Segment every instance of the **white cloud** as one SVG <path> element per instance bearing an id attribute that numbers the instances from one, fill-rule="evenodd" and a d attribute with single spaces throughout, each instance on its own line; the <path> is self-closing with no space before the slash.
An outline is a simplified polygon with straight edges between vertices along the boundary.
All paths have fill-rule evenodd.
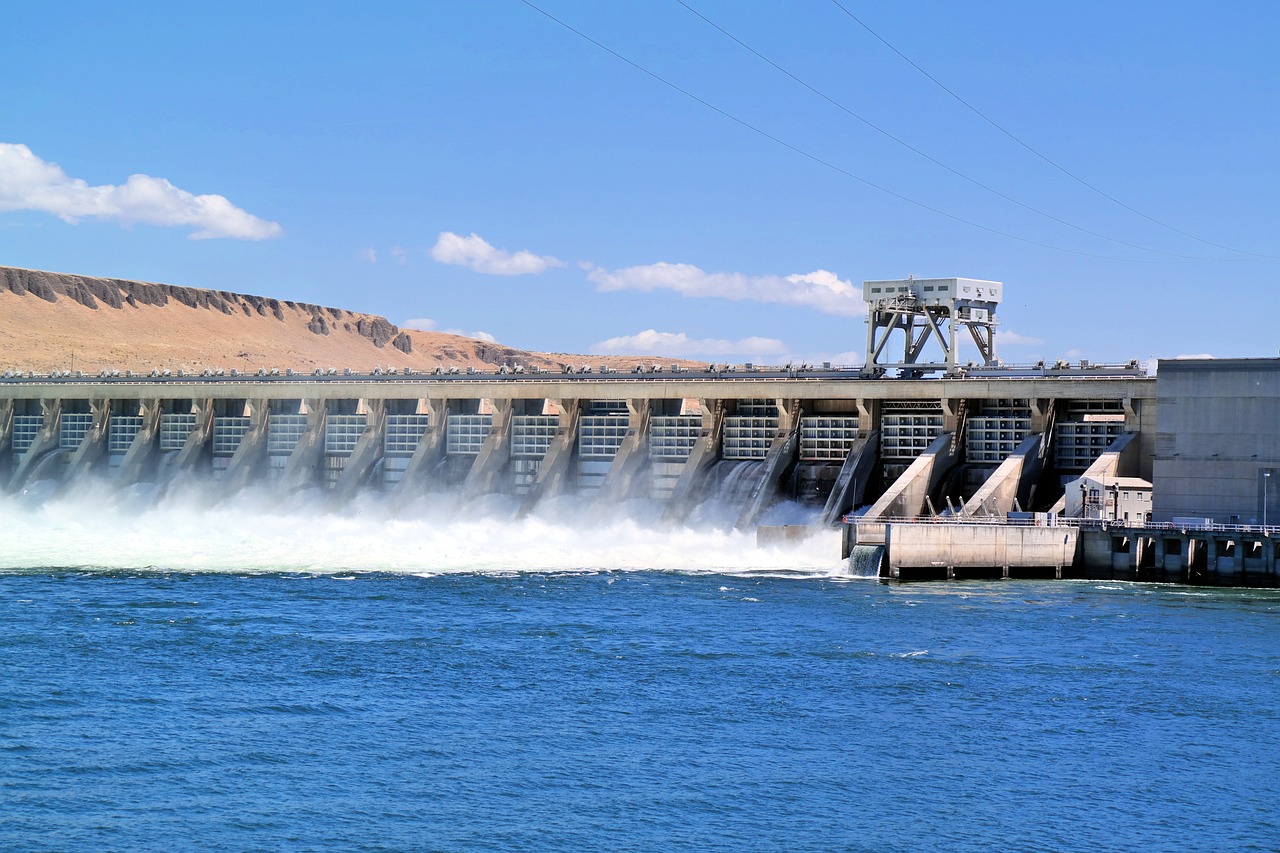
<path id="1" fill-rule="evenodd" d="M 284 230 L 276 223 L 262 220 L 233 205 L 222 195 L 196 195 L 176 187 L 167 180 L 140 174 L 131 175 L 124 184 L 91 186 L 85 180 L 68 177 L 57 164 L 45 162 L 23 144 L 0 143 L 0 211 L 34 210 L 52 214 L 69 223 L 75 223 L 85 217 L 116 220 L 126 224 L 139 223 L 163 226 L 184 226 L 198 229 L 189 235 L 192 239 L 228 238 L 258 240 L 282 236 Z"/>
<path id="2" fill-rule="evenodd" d="M 749 359 L 763 357 L 781 357 L 786 355 L 787 347 L 781 340 L 761 337 L 749 337 L 736 341 L 720 339 L 694 339 L 683 333 L 660 332 L 650 329 L 633 335 L 611 338 L 594 344 L 590 349 L 592 354 L 613 355 L 646 355 L 677 358 L 713 358 L 729 356 Z"/>
<path id="3" fill-rule="evenodd" d="M 1040 346 L 1044 344 L 1044 340 L 1031 336 L 1020 334 L 1011 330 L 997 329 L 996 331 L 995 340 L 998 347 L 1005 345 L 1020 346 Z"/>
<path id="4" fill-rule="evenodd" d="M 389 251 L 390 255 L 397 261 L 400 266 L 405 266 L 408 253 L 409 251 L 400 246 L 396 245 L 391 247 Z"/>
<path id="5" fill-rule="evenodd" d="M 813 308 L 830 315 L 853 317 L 865 316 L 866 310 L 860 288 L 826 270 L 783 276 L 750 276 L 740 273 L 707 273 L 698 267 L 688 264 L 661 262 L 611 271 L 588 264 L 583 265 L 588 271 L 588 278 L 601 291 L 631 289 L 647 292 L 655 290 L 671 290 L 687 297 L 709 297 L 794 305 Z"/>
<path id="6" fill-rule="evenodd" d="M 401 325 L 402 328 L 419 331 L 436 332 L 443 334 L 455 335 L 479 340 L 495 344 L 498 340 L 490 333 L 483 331 L 466 331 L 454 328 L 440 329 L 437 321 L 429 318 L 415 318 L 404 321 Z"/>
<path id="7" fill-rule="evenodd" d="M 465 237 L 454 232 L 441 232 L 436 243 L 430 251 L 431 257 L 441 263 L 463 266 L 484 274 L 509 276 L 539 274 L 552 267 L 564 267 L 564 262 L 550 256 L 540 256 L 524 250 L 513 253 L 498 249 L 474 233 Z"/>
<path id="8" fill-rule="evenodd" d="M 362 261 L 372 264 L 377 264 L 377 253 L 375 249 L 370 247 L 362 250 L 358 253 L 358 258 Z"/>

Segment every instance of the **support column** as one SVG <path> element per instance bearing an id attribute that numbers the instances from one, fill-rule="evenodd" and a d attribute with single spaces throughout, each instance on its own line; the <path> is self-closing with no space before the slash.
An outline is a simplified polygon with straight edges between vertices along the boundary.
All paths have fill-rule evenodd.
<path id="1" fill-rule="evenodd" d="M 289 492 L 316 485 L 320 479 L 324 461 L 325 433 L 327 410 L 325 400 L 304 400 L 307 411 L 307 422 L 306 431 L 300 438 L 286 462 L 281 475 L 279 486 L 282 491 Z"/>
<path id="2" fill-rule="evenodd" d="M 41 429 L 21 460 L 9 482 L 8 492 L 17 492 L 21 490 L 38 462 L 47 452 L 57 449 L 60 442 L 60 423 L 62 403 L 61 399 L 41 399 L 43 422 Z"/>
<path id="3" fill-rule="evenodd" d="M 872 431 L 862 438 L 850 449 L 823 511 L 823 526 L 836 526 L 845 514 L 862 503 L 866 487 L 878 460 L 879 431 Z"/>
<path id="4" fill-rule="evenodd" d="M 925 499 L 956 459 L 953 448 L 954 434 L 943 431 L 931 444 L 902 474 L 863 516 L 864 521 L 901 517 L 910 518 L 920 516 L 925 505 Z"/>
<path id="5" fill-rule="evenodd" d="M 723 427 L 727 408 L 725 400 L 702 399 L 700 403 L 702 410 L 702 433 L 693 446 L 674 488 L 664 515 L 666 521 L 677 521 L 683 518 L 690 510 L 697 487 L 705 470 L 719 460 Z"/>
<path id="6" fill-rule="evenodd" d="M 499 490 L 501 474 L 506 470 L 510 460 L 510 428 L 513 405 L 512 400 L 491 400 L 494 412 L 491 430 L 471 466 L 463 485 L 464 498 L 470 498 Z"/>
<path id="7" fill-rule="evenodd" d="M 764 461 L 762 474 L 741 512 L 734 529 L 746 529 L 755 525 L 766 510 L 776 501 L 780 482 L 795 462 L 799 445 L 799 427 L 802 415 L 802 409 L 798 400 L 777 400 L 779 415 L 779 434 L 775 439 Z"/>
<path id="8" fill-rule="evenodd" d="M 158 441 L 160 420 L 163 408 L 161 399 L 148 399 L 140 402 L 140 411 L 143 423 L 126 452 L 115 475 L 115 479 L 119 484 L 132 485 L 143 481 L 144 477 L 153 461 Z"/>
<path id="9" fill-rule="evenodd" d="M 420 440 L 403 474 L 396 490 L 399 495 L 409 496 L 424 491 L 430 484 L 426 482 L 428 472 L 434 469 L 443 459 L 446 448 L 446 433 L 448 416 L 450 409 L 449 401 L 444 399 L 427 399 L 428 428 Z"/>
<path id="10" fill-rule="evenodd" d="M 193 401 L 193 407 L 196 418 L 195 428 L 188 436 L 186 441 L 174 460 L 173 467 L 175 473 L 189 472 L 195 469 L 199 463 L 205 459 L 205 451 L 212 436 L 215 411 L 214 399 L 208 399 L 200 401 Z"/>
<path id="11" fill-rule="evenodd" d="M 988 517 L 1003 518 L 1014 509 L 1015 502 L 1023 492 L 1025 482 L 1033 472 L 1037 477 L 1039 472 L 1033 463 L 1039 457 L 1042 439 L 1042 435 L 1032 434 L 1022 441 L 1012 454 L 1004 459 L 1000 464 L 987 478 L 961 511 L 963 517 Z"/>
<path id="12" fill-rule="evenodd" d="M 67 467 L 66 480 L 70 481 L 90 471 L 102 456 L 106 449 L 112 403 L 108 400 L 91 400 L 90 405 L 93 418 L 92 426 L 72 455 Z"/>
<path id="13" fill-rule="evenodd" d="M 12 468 L 12 433 L 13 427 L 14 403 L 13 399 L 0 400 L 0 484 L 7 484 Z"/>
<path id="14" fill-rule="evenodd" d="M 577 399 L 556 401 L 561 411 L 559 418 L 559 430 L 545 454 L 536 479 L 526 495 L 518 513 L 521 517 L 528 514 L 540 500 L 557 495 L 563 491 L 571 473 L 576 447 L 579 422 L 582 410 L 582 401 Z"/>
<path id="15" fill-rule="evenodd" d="M 228 466 L 224 483 L 224 490 L 229 493 L 244 488 L 256 474 L 265 468 L 269 417 L 270 401 L 265 399 L 247 400 L 250 422 L 249 429 L 242 439 Z"/>
<path id="16" fill-rule="evenodd" d="M 385 444 L 386 412 L 386 400 L 367 399 L 362 401 L 367 413 L 366 425 L 345 465 L 333 491 L 333 502 L 344 502 L 353 497 L 372 469 L 382 457 Z"/>
<path id="17" fill-rule="evenodd" d="M 629 417 L 627 434 L 615 455 L 600 491 L 601 500 L 623 501 L 631 495 L 634 482 L 648 462 L 648 448 L 649 426 L 652 407 L 649 399 L 628 399 L 627 404 Z"/>

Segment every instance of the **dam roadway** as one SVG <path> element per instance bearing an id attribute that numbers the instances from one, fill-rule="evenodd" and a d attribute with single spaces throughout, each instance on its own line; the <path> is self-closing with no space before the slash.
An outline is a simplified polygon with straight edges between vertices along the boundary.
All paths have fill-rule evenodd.
<path id="1" fill-rule="evenodd" d="M 807 368 L 618 372 L 297 373 L 268 371 L 252 375 L 39 375 L 7 373 L 0 378 L 0 483 L 13 493 L 47 480 L 60 490 L 91 474 L 130 484 L 151 481 L 163 487 L 179 475 L 203 476 L 228 493 L 258 481 L 286 491 L 318 486 L 341 502 L 362 490 L 455 492 L 462 501 L 493 491 L 521 496 L 523 512 L 554 494 L 575 493 L 619 501 L 636 498 L 657 500 L 676 520 L 712 497 L 728 503 L 739 527 L 753 527 L 778 499 L 814 506 L 828 526 L 856 507 L 882 504 L 883 517 L 914 517 L 948 508 L 992 515 L 1017 508 L 1048 509 L 1063 494 L 1063 484 L 1085 473 L 1117 440 L 1128 440 L 1127 473 L 1149 477 L 1156 383 L 1132 364 L 1121 367 L 1082 364 L 1077 367 L 982 368 L 943 378 L 886 378 L 843 369 Z"/>

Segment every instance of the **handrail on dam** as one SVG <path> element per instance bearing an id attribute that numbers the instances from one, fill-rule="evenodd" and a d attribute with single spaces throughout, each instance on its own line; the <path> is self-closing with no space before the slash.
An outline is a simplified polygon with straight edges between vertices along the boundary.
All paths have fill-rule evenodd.
<path id="1" fill-rule="evenodd" d="M 728 380 L 804 380 L 820 381 L 836 379 L 881 381 L 895 378 L 919 380 L 964 379 L 1031 380 L 1049 378 L 1098 379 L 1128 379 L 1148 377 L 1145 365 L 1132 361 L 1125 364 L 1082 364 L 1078 366 L 1010 365 L 998 367 L 963 368 L 953 376 L 897 376 L 869 375 L 859 366 L 760 366 L 710 365 L 701 369 L 678 366 L 638 366 L 627 372 L 607 367 L 596 371 L 587 366 L 559 370 L 502 367 L 489 371 L 452 367 L 426 371 L 411 369 L 378 369 L 368 373 L 319 369 L 309 372 L 261 368 L 252 372 L 203 369 L 200 373 L 155 369 L 147 373 L 104 369 L 95 374 L 72 370 L 45 373 L 9 369 L 0 374 L 0 382 L 15 384 L 165 384 L 173 382 L 228 383 L 278 382 L 335 384 L 380 381 L 474 383 L 559 381 L 624 382 L 646 381 L 689 382 Z"/>
<path id="2" fill-rule="evenodd" d="M 1224 533 L 1259 533 L 1267 535 L 1280 534 L 1280 525 L 1200 524 L 1191 524 L 1167 522 L 1143 522 L 1119 519 L 1087 519 L 1058 517 L 1050 520 L 970 516 L 928 516 L 865 518 L 858 516 L 847 515 L 842 518 L 842 523 L 853 526 L 880 527 L 887 525 L 926 525 L 1032 527 L 1058 527 L 1084 529 L 1119 529 L 1128 530 Z"/>

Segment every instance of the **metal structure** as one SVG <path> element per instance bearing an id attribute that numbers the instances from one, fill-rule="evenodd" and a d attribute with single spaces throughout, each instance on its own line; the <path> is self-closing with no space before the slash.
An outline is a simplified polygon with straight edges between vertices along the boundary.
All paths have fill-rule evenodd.
<path id="1" fill-rule="evenodd" d="M 959 370 L 958 346 L 959 330 L 964 327 L 974 340 L 983 367 L 998 365 L 995 349 L 996 309 L 1000 301 L 1003 285 L 999 282 L 962 278 L 917 279 L 913 276 L 903 280 L 866 281 L 862 290 L 868 306 L 868 331 L 864 375 L 881 377 L 888 369 L 897 369 L 902 376 L 915 377 L 938 371 L 954 376 Z M 901 361 L 884 360 L 891 339 L 898 330 L 904 334 Z M 930 360 L 921 359 L 931 339 L 941 349 L 941 357 Z"/>

